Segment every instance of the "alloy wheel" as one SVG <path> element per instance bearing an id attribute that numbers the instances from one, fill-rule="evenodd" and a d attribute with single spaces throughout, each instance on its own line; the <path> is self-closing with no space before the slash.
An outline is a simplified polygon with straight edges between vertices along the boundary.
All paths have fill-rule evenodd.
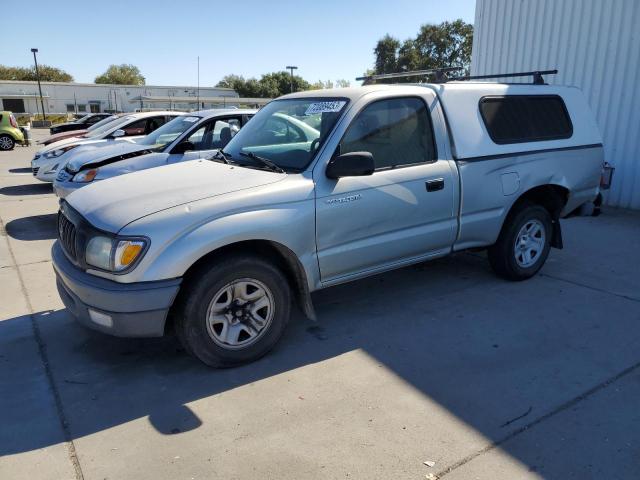
<path id="1" fill-rule="evenodd" d="M 273 295 L 269 288 L 263 283 L 255 279 L 243 278 L 229 283 L 216 292 L 208 307 L 206 321 L 207 331 L 214 342 L 223 348 L 235 350 L 245 348 L 255 343 L 268 329 L 274 315 L 275 303 Z"/>
<path id="2" fill-rule="evenodd" d="M 518 265 L 523 268 L 528 268 L 534 265 L 539 259 L 545 247 L 546 236 L 544 224 L 539 220 L 535 219 L 531 219 L 522 226 L 516 237 L 514 248 L 515 259 Z"/>

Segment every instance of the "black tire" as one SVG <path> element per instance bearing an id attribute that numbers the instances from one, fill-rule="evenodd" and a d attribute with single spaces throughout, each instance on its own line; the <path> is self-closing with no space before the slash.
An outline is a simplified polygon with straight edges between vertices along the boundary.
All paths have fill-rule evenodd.
<path id="1" fill-rule="evenodd" d="M 4 134 L 0 136 L 0 150 L 7 151 L 13 150 L 15 146 L 15 141 L 11 136 Z"/>
<path id="2" fill-rule="evenodd" d="M 245 255 L 216 260 L 209 268 L 202 268 L 183 286 L 184 292 L 178 302 L 175 314 L 175 327 L 176 335 L 186 351 L 209 366 L 222 368 L 235 366 L 255 361 L 270 351 L 280 338 L 289 320 L 291 309 L 291 292 L 286 278 L 280 270 L 260 257 Z M 270 322 L 264 328 L 254 342 L 244 347 L 233 349 L 224 347 L 214 340 L 207 326 L 207 312 L 210 304 L 224 287 L 238 279 L 254 279 L 263 284 L 268 289 L 273 301 L 273 312 Z"/>
<path id="3" fill-rule="evenodd" d="M 530 278 L 536 274 L 544 264 L 549 254 L 551 240 L 553 233 L 553 226 L 552 219 L 548 211 L 540 205 L 529 203 L 521 203 L 509 213 L 496 243 L 488 249 L 488 257 L 492 268 L 496 274 L 503 278 L 514 281 L 520 281 Z M 516 253 L 516 242 L 521 229 L 531 221 L 536 221 L 544 227 L 544 240 L 542 250 L 537 252 L 532 258 L 533 264 L 525 266 L 521 265 Z"/>

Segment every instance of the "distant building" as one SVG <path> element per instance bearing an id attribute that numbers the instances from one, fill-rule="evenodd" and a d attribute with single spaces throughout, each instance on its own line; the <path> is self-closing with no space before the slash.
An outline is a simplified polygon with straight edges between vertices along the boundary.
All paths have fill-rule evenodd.
<path id="1" fill-rule="evenodd" d="M 640 68 L 640 0 L 555 0 L 551 1 L 531 0 L 477 0 L 472 55 L 471 73 L 475 75 L 549 69 L 559 69 L 559 74 L 544 76 L 546 83 L 575 85 L 583 91 L 594 113 L 603 137 L 606 160 L 616 168 L 611 189 L 605 197 L 608 204 L 623 207 L 640 209 L 640 97 L 638 85 Z"/>
<path id="2" fill-rule="evenodd" d="M 113 111 L 130 112 L 137 109 L 190 110 L 238 105 L 238 95 L 232 88 L 200 87 L 184 86 L 146 86 L 73 83 L 41 82 L 45 112 L 50 113 L 62 113 L 109 112 Z M 39 113 L 41 109 L 37 82 L 21 81 L 0 81 L 0 110 L 6 110 L 18 113 Z M 260 104 L 262 99 L 245 99 L 253 100 L 252 104 Z"/>

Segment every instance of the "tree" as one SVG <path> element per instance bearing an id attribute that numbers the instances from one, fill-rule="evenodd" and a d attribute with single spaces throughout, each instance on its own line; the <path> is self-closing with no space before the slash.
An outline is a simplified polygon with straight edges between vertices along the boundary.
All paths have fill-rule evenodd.
<path id="1" fill-rule="evenodd" d="M 470 66 L 473 34 L 473 26 L 459 19 L 452 22 L 444 22 L 438 25 L 430 24 L 422 25 L 416 37 L 401 42 L 387 34 L 379 40 L 374 49 L 375 60 L 374 67 L 374 73 L 379 74 L 403 71 L 431 69 L 450 67 L 462 67 L 459 74 L 467 74 Z M 404 79 L 398 79 L 398 81 L 416 81 L 416 77 Z"/>
<path id="2" fill-rule="evenodd" d="M 94 81 L 97 84 L 110 84 L 133 85 L 145 85 L 145 78 L 136 66 L 129 64 L 123 64 L 119 65 L 110 65 L 106 72 L 96 77 Z"/>
<path id="3" fill-rule="evenodd" d="M 335 81 L 329 80 L 325 81 L 319 80 L 311 85 L 311 89 L 320 89 L 339 88 L 350 87 L 350 82 L 344 79 L 339 79 Z"/>
<path id="4" fill-rule="evenodd" d="M 33 81 L 37 81 L 35 66 L 27 68 L 23 67 L 11 67 L 0 65 L 0 80 Z M 60 69 L 46 65 L 39 65 L 38 69 L 40 74 L 40 81 L 57 82 L 71 82 L 74 80 L 72 76 L 66 72 Z"/>
<path id="5" fill-rule="evenodd" d="M 400 42 L 388 34 L 379 40 L 374 50 L 375 58 L 376 56 L 375 65 L 375 69 L 376 73 L 389 73 L 397 71 L 398 59 L 398 50 L 400 46 Z"/>
<path id="6" fill-rule="evenodd" d="M 232 74 L 226 76 L 216 84 L 217 87 L 228 88 L 232 88 L 242 97 L 274 98 L 291 92 L 291 77 L 289 73 L 285 71 L 269 73 L 261 76 L 259 80 L 252 78 L 246 79 L 239 75 Z M 311 84 L 299 76 L 294 75 L 293 80 L 294 91 L 308 90 L 311 88 Z"/>

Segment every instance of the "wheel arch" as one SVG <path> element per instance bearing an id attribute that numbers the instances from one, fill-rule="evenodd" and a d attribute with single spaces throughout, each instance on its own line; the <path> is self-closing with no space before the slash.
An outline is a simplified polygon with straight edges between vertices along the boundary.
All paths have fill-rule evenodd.
<path id="1" fill-rule="evenodd" d="M 315 311 L 312 302 L 306 274 L 304 267 L 294 252 L 286 246 L 271 240 L 257 239 L 234 242 L 220 247 L 205 254 L 188 267 L 183 276 L 183 282 L 178 297 L 174 303 L 173 311 L 180 302 L 180 298 L 189 287 L 189 283 L 195 280 L 202 270 L 211 268 L 217 259 L 223 256 L 236 255 L 247 253 L 259 256 L 275 264 L 284 274 L 293 292 L 294 297 L 300 308 L 307 317 L 312 320 L 316 319 Z M 172 327 L 174 315 L 170 314 L 164 330 L 169 331 Z"/>
<path id="2" fill-rule="evenodd" d="M 568 201 L 570 192 L 568 188 L 558 184 L 546 184 L 533 187 L 521 194 L 512 204 L 504 219 L 501 230 L 512 214 L 524 204 L 531 203 L 544 207 L 549 213 L 552 219 L 553 229 L 551 245 L 556 248 L 562 248 L 563 244 L 560 223 L 560 214 Z"/>

